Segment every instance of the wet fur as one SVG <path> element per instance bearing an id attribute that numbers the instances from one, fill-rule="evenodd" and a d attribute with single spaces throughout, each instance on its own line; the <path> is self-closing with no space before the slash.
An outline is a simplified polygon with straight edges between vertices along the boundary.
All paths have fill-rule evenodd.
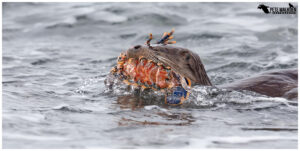
<path id="1" fill-rule="evenodd" d="M 298 70 L 296 69 L 284 69 L 282 70 L 277 70 L 271 71 L 256 75 L 252 77 L 245 79 L 240 80 L 233 83 L 228 84 L 219 86 L 222 88 L 236 90 L 247 90 L 252 91 L 269 96 L 276 97 L 284 97 L 288 99 L 293 99 L 297 98 L 298 92 L 297 93 L 298 85 Z"/>

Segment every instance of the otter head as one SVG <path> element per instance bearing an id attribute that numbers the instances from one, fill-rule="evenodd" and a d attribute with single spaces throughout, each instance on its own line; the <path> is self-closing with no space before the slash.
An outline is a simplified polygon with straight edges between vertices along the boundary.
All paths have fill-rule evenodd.
<path id="1" fill-rule="evenodd" d="M 126 51 L 126 57 L 131 58 L 135 58 L 137 59 L 141 57 L 161 63 L 162 65 L 166 67 L 170 67 L 172 70 L 186 78 L 190 79 L 193 85 L 212 85 L 207 75 L 204 67 L 199 56 L 191 51 L 187 49 L 178 47 L 173 47 L 165 45 L 159 46 L 146 46 L 136 45 Z"/>

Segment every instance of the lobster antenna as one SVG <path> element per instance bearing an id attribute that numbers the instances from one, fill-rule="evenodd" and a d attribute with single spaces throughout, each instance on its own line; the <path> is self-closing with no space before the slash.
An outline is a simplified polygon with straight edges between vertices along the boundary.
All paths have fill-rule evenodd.
<path id="1" fill-rule="evenodd" d="M 151 47 L 150 43 L 153 38 L 152 33 L 151 34 L 150 32 L 149 37 L 145 44 L 149 47 Z"/>

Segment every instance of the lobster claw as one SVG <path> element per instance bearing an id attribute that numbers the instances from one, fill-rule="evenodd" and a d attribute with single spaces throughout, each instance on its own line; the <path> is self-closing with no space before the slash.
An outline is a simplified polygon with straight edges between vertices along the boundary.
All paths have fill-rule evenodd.
<path id="1" fill-rule="evenodd" d="M 159 44 L 164 44 L 162 45 L 173 44 L 177 42 L 175 41 L 170 41 L 170 42 L 168 41 L 174 38 L 172 35 L 173 34 L 175 30 L 173 28 L 172 31 L 168 33 L 165 32 L 162 37 L 162 39 L 161 39 L 156 43 Z"/>

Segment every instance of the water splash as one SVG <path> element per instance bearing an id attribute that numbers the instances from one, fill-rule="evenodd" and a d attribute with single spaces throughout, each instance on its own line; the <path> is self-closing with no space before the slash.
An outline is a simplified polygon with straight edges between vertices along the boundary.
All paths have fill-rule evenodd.
<path id="1" fill-rule="evenodd" d="M 91 91 L 92 87 L 96 87 L 100 85 L 98 84 L 102 84 L 105 79 L 103 76 L 96 76 L 94 77 L 83 79 L 82 78 L 82 83 L 80 87 L 75 90 L 75 92 L 79 94 L 84 95 L 89 92 L 90 89 Z"/>
<path id="2" fill-rule="evenodd" d="M 284 98 L 274 97 L 270 97 L 253 92 L 245 90 L 240 91 L 236 91 L 223 89 L 218 88 L 214 86 L 195 86 L 189 90 L 190 94 L 189 98 L 182 103 L 181 107 L 190 108 L 224 108 L 227 104 L 234 105 L 250 105 L 249 108 L 255 109 L 264 107 L 266 108 L 271 107 L 276 107 L 280 105 L 287 106 L 293 108 L 297 111 L 297 105 L 294 101 L 290 101 Z M 105 93 L 109 95 L 122 96 L 130 95 L 141 99 L 149 105 L 155 105 L 164 104 L 164 93 L 160 91 L 155 91 L 151 89 L 143 89 L 127 85 L 123 83 L 117 79 L 105 79 L 110 80 L 110 84 L 106 83 Z M 153 104 L 149 104 L 150 101 Z"/>
<path id="3" fill-rule="evenodd" d="M 258 107 L 260 102 L 273 102 L 274 107 L 275 106 L 280 105 L 288 106 L 293 108 L 297 108 L 297 103 L 293 102 L 295 101 L 290 101 L 284 98 L 276 97 L 270 97 L 250 91 L 245 90 L 239 91 L 230 90 L 222 89 L 216 87 L 206 86 L 196 86 L 191 89 L 190 93 L 191 93 L 189 98 L 188 100 L 184 102 L 184 106 L 193 107 L 216 107 L 217 105 L 224 104 L 232 104 L 243 105 L 256 103 Z"/>

